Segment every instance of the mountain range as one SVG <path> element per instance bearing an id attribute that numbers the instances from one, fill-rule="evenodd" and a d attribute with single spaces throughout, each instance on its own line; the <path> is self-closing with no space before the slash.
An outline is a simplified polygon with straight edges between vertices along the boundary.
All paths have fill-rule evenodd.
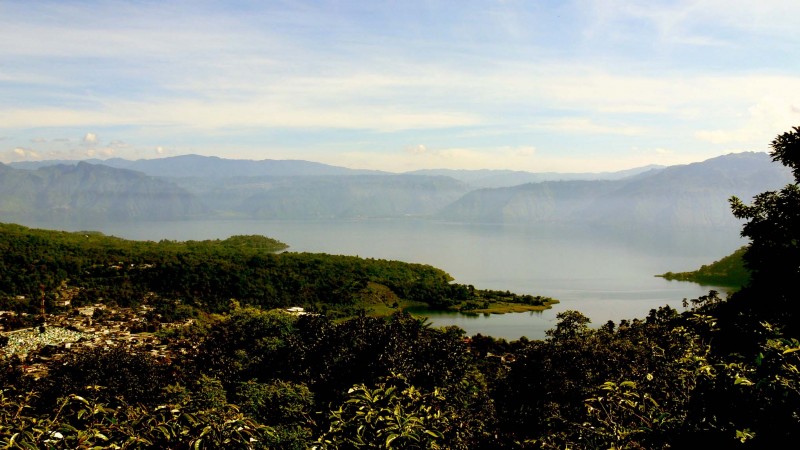
<path id="1" fill-rule="evenodd" d="M 16 169 L 0 164 L 0 216 L 3 222 L 43 223 L 56 225 L 77 222 L 148 220 L 170 220 L 201 216 L 209 213 L 209 209 L 196 196 L 168 181 L 148 176 L 142 173 L 83 162 L 71 165 L 59 164 L 32 170 Z"/>
<path id="2" fill-rule="evenodd" d="M 226 159 L 213 156 L 190 155 L 150 159 L 128 160 L 118 158 L 102 159 L 90 159 L 83 161 L 92 164 L 137 171 L 152 176 L 174 178 L 196 177 L 207 178 L 254 177 L 265 176 L 334 176 L 368 174 L 386 174 L 386 172 L 353 169 L 302 160 L 252 160 Z M 35 169 L 59 164 L 74 165 L 77 161 L 65 160 L 44 160 L 11 163 L 12 168 Z"/>
<path id="3" fill-rule="evenodd" d="M 733 194 L 747 201 L 759 192 L 777 189 L 794 180 L 788 169 L 772 162 L 768 154 L 749 152 L 725 155 L 697 163 L 665 167 L 649 166 L 621 172 L 568 174 L 481 170 L 477 171 L 440 170 L 399 173 L 357 170 L 306 161 L 276 160 L 250 161 L 193 155 L 137 161 L 119 159 L 76 161 L 41 161 L 0 165 L 0 216 L 3 221 L 58 225 L 66 222 L 170 220 L 214 217 L 274 219 L 298 219 L 420 217 L 457 222 L 586 224 L 619 228 L 739 226 L 729 211 L 728 200 Z"/>
<path id="4" fill-rule="evenodd" d="M 789 170 L 773 162 L 766 153 L 737 153 L 714 158 L 701 162 L 652 170 L 617 180 L 584 180 L 531 183 L 505 188 L 474 190 L 443 209 L 437 216 L 449 220 L 471 222 L 529 223 L 534 222 L 565 223 L 578 223 L 622 228 L 647 226 L 661 228 L 735 226 L 739 225 L 730 212 L 728 200 L 732 195 L 746 200 L 763 191 L 777 189 L 793 181 Z"/>
<path id="5" fill-rule="evenodd" d="M 578 173 L 534 172 L 484 169 L 476 170 L 431 169 L 408 172 L 408 174 L 441 176 L 450 177 L 464 182 L 475 188 L 492 188 L 509 187 L 529 183 L 535 183 L 548 181 L 583 180 L 613 180 L 627 178 L 641 173 L 664 168 L 664 166 L 654 165 L 649 165 L 643 167 L 613 172 Z"/>

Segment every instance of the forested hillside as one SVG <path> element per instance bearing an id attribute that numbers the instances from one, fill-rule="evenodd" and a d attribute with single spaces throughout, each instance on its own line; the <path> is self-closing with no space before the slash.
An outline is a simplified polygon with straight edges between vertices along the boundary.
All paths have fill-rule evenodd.
<path id="1" fill-rule="evenodd" d="M 723 286 L 738 289 L 747 285 L 750 280 L 750 274 L 744 263 L 744 255 L 748 247 L 742 247 L 731 254 L 719 260 L 707 265 L 704 265 L 695 271 L 678 273 L 668 272 L 659 276 L 669 280 L 689 281 L 712 286 Z"/>
<path id="2" fill-rule="evenodd" d="M 489 303 L 504 301 L 531 306 L 545 307 L 553 299 L 509 294 L 502 295 L 453 283 L 450 274 L 428 265 L 322 254 L 277 252 L 286 248 L 286 244 L 261 236 L 236 236 L 223 240 L 178 242 L 165 240 L 158 242 L 124 240 L 94 232 L 59 232 L 33 229 L 11 224 L 0 224 L 0 308 L 32 312 L 38 311 L 39 303 L 33 300 L 45 295 L 50 307 L 68 290 L 74 306 L 110 302 L 124 307 L 156 302 L 180 304 L 206 312 L 223 312 L 229 310 L 232 298 L 243 304 L 269 308 L 300 306 L 337 317 L 369 312 L 374 307 L 384 310 L 396 309 L 405 302 L 437 308 L 486 309 Z"/>

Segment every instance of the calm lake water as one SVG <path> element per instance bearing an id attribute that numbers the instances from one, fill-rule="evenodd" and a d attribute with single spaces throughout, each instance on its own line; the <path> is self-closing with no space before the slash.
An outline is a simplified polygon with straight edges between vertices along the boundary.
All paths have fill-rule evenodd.
<path id="1" fill-rule="evenodd" d="M 144 240 L 196 240 L 224 238 L 241 234 L 261 234 L 280 240 L 290 245 L 289 251 L 316 252 L 388 259 L 429 264 L 447 271 L 460 283 L 473 285 L 477 288 L 508 290 L 521 294 L 542 295 L 559 299 L 561 303 L 544 312 L 470 316 L 456 313 L 429 314 L 432 325 L 459 325 L 471 336 L 477 333 L 510 339 L 526 336 L 531 339 L 543 338 L 545 331 L 555 326 L 557 313 L 569 309 L 577 310 L 588 316 L 594 325 L 646 316 L 650 309 L 668 304 L 680 310 L 683 298 L 696 298 L 718 288 L 665 280 L 653 275 L 671 271 L 675 272 L 692 270 L 726 256 L 745 243 L 734 229 L 707 231 L 657 232 L 650 230 L 639 232 L 622 232 L 579 229 L 450 223 L 411 219 L 369 220 L 287 221 L 244 220 L 218 220 L 104 225 L 98 231 L 124 238 Z"/>

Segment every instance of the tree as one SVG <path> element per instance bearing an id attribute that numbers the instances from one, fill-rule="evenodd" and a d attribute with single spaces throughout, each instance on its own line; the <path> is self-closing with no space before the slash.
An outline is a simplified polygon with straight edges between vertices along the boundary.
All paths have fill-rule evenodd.
<path id="1" fill-rule="evenodd" d="M 303 384 L 278 380 L 267 383 L 261 383 L 255 380 L 250 380 L 237 386 L 235 395 L 236 403 L 241 409 L 242 413 L 258 422 L 272 427 L 274 434 L 268 441 L 270 448 L 285 450 L 302 450 L 308 448 L 311 437 L 313 423 L 309 412 L 314 410 L 315 405 L 312 392 Z"/>
<path id="2" fill-rule="evenodd" d="M 373 389 L 361 384 L 353 386 L 348 392 L 347 398 L 337 410 L 331 412 L 331 427 L 319 440 L 319 448 L 327 450 L 384 448 L 389 449 L 433 449 L 452 448 L 454 443 L 445 441 L 444 430 L 448 428 L 451 419 L 446 412 L 436 407 L 445 398 L 438 387 L 431 392 L 424 392 L 409 384 L 403 376 L 393 375 Z"/>
<path id="3" fill-rule="evenodd" d="M 771 144 L 773 160 L 781 163 L 792 170 L 795 180 L 780 190 L 761 193 L 754 198 L 751 205 L 746 205 L 738 198 L 732 197 L 730 201 L 733 213 L 737 218 L 746 220 L 741 233 L 743 237 L 749 238 L 750 242 L 743 256 L 745 263 L 751 274 L 751 282 L 733 302 L 737 311 L 760 320 L 769 320 L 775 325 L 789 326 L 797 331 L 791 302 L 794 297 L 796 280 L 800 279 L 800 185 L 800 127 L 794 127 L 791 131 L 778 135 Z"/>
<path id="4" fill-rule="evenodd" d="M 572 310 L 568 310 L 557 314 L 558 323 L 554 329 L 546 330 L 546 335 L 552 339 L 559 340 L 563 340 L 580 336 L 586 334 L 589 330 L 590 319 L 578 311 Z"/>
<path id="5" fill-rule="evenodd" d="M 48 376 L 42 380 L 43 395 L 40 402 L 51 404 L 66 394 L 75 394 L 83 396 L 93 396 L 101 401 L 111 403 L 118 400 L 124 400 L 131 403 L 135 402 L 147 405 L 155 405 L 161 398 L 161 389 L 169 384 L 171 367 L 167 361 L 158 359 L 145 350 L 119 346 L 106 348 L 85 349 L 69 355 L 60 363 L 51 368 Z M 101 390 L 94 389 L 97 386 L 103 386 Z"/>

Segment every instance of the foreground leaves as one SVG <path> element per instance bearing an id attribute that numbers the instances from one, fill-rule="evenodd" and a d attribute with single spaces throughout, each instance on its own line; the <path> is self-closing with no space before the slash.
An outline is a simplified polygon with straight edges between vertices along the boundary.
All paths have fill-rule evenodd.
<path id="1" fill-rule="evenodd" d="M 71 395 L 61 400 L 58 408 L 53 414 L 41 416 L 29 414 L 30 396 L 20 398 L 7 391 L 0 391 L 0 447 L 12 449 L 186 449 L 213 449 L 217 448 L 246 449 L 267 448 L 266 443 L 272 434 L 272 430 L 243 416 L 233 404 L 212 410 L 189 412 L 176 405 L 164 405 L 151 410 L 142 406 L 123 405 L 115 408 L 75 395 Z"/>

